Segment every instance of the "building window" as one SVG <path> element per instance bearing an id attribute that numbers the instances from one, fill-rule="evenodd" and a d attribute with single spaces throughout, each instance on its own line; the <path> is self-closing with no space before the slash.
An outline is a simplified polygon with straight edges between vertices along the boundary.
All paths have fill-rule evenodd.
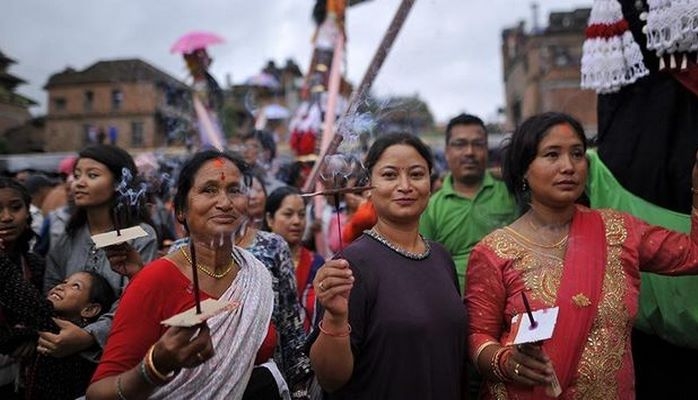
<path id="1" fill-rule="evenodd" d="M 561 46 L 551 46 L 549 51 L 553 59 L 553 64 L 557 67 L 562 67 L 569 66 L 573 65 L 573 60 L 569 53 L 568 49 Z"/>
<path id="2" fill-rule="evenodd" d="M 143 147 L 144 143 L 144 124 L 141 122 L 131 122 L 131 147 Z"/>
<path id="3" fill-rule="evenodd" d="M 86 91 L 84 94 L 84 111 L 88 112 L 92 111 L 93 107 L 94 97 L 94 93 L 91 91 Z"/>
<path id="4" fill-rule="evenodd" d="M 111 91 L 111 107 L 113 111 L 116 111 L 121 109 L 123 102 L 123 94 L 121 90 L 115 89 Z"/>
<path id="5" fill-rule="evenodd" d="M 65 98 L 61 97 L 53 98 L 53 102 L 54 108 L 56 112 L 60 112 L 65 111 L 67 106 L 67 102 Z"/>

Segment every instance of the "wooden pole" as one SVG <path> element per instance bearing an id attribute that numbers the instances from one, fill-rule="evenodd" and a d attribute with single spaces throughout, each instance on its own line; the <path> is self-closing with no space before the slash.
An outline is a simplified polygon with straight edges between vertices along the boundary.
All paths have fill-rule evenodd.
<path id="1" fill-rule="evenodd" d="M 303 192 L 308 192 L 314 187 L 317 180 L 317 176 L 324 166 L 326 156 L 336 153 L 345 129 L 344 122 L 347 116 L 355 114 L 359 106 L 372 86 L 373 82 L 384 62 L 415 1 L 416 0 L 402 0 L 402 1 L 381 42 L 359 86 L 352 96 L 343 117 L 339 121 L 339 126 L 327 148 L 322 149 L 317 162 L 315 164 L 303 188 Z"/>

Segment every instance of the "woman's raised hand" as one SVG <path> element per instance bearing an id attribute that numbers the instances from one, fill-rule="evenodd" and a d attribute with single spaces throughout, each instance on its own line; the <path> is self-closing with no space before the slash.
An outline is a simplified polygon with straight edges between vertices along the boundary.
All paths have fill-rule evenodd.
<path id="1" fill-rule="evenodd" d="M 214 351 L 210 335 L 209 327 L 205 323 L 192 327 L 170 327 L 155 344 L 153 349 L 152 360 L 155 367 L 158 371 L 164 374 L 168 374 L 173 371 L 177 371 L 183 368 L 192 368 L 200 365 L 214 355 Z"/>
<path id="2" fill-rule="evenodd" d="M 143 262 L 138 251 L 129 244 L 125 242 L 124 243 L 108 246 L 104 249 L 112 270 L 119 274 L 130 278 L 143 268 Z"/>
<path id="3" fill-rule="evenodd" d="M 525 344 L 512 347 L 512 356 L 508 359 L 505 367 L 507 375 L 514 381 L 527 386 L 548 385 L 552 383 L 555 373 L 550 358 L 546 355 L 541 346 L 534 344 Z"/>
<path id="4" fill-rule="evenodd" d="M 313 282 L 314 287 L 317 299 L 329 316 L 338 319 L 346 319 L 348 312 L 348 299 L 354 282 L 354 278 L 348 262 L 344 259 L 328 260 L 318 271 Z"/>

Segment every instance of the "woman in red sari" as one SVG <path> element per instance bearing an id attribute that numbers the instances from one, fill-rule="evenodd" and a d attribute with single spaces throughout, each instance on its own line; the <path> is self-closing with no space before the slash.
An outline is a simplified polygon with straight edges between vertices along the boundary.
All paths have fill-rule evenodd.
<path id="1" fill-rule="evenodd" d="M 289 245 L 294 261 L 297 292 L 299 302 L 303 309 L 302 315 L 304 328 L 307 334 L 314 320 L 315 310 L 315 293 L 312 283 L 317 271 L 324 263 L 324 258 L 308 249 L 303 245 L 302 240 L 306 225 L 306 205 L 298 190 L 294 187 L 286 186 L 274 190 L 267 198 L 265 208 L 263 229 L 277 234 L 283 237 Z"/>
<path id="2" fill-rule="evenodd" d="M 698 191 L 694 190 L 691 236 L 652 226 L 628 214 L 611 210 L 591 210 L 576 203 L 584 191 L 587 176 L 586 141 L 582 126 L 570 116 L 558 113 L 546 113 L 529 118 L 513 135 L 504 159 L 503 175 L 509 189 L 517 199 L 522 211 L 521 217 L 510 225 L 487 236 L 474 248 L 467 269 L 466 303 L 470 317 L 469 346 L 472 360 L 486 379 L 481 392 L 484 399 L 544 399 L 556 376 L 562 392 L 559 398 L 635 399 L 630 333 L 637 310 L 641 271 L 669 275 L 698 274 Z M 514 346 L 511 339 L 512 317 L 526 312 L 521 292 L 525 292 L 533 310 L 559 306 L 559 312 L 552 338 L 541 343 Z M 698 188 L 698 168 L 694 166 L 692 177 L 694 187 Z"/>

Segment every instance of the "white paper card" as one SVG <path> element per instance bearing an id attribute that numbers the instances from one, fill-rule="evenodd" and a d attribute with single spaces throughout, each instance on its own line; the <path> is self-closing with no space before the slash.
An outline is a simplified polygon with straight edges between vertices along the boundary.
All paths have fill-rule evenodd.
<path id="1" fill-rule="evenodd" d="M 548 339 L 552 337 L 558 314 L 559 307 L 554 307 L 531 312 L 536 323 L 536 327 L 532 328 L 527 313 L 518 314 L 512 318 L 512 327 L 518 326 L 518 328 L 513 344 L 519 344 L 536 342 Z"/>
<path id="2" fill-rule="evenodd" d="M 94 235 L 91 237 L 97 249 L 118 244 L 137 238 L 146 236 L 149 234 L 140 226 L 133 226 L 125 229 L 121 229 L 117 232 L 116 230 Z"/>
<path id="3" fill-rule="evenodd" d="M 196 307 L 193 307 L 181 313 L 175 315 L 161 322 L 161 324 L 169 326 L 186 327 L 191 327 L 199 324 L 216 315 L 226 311 L 233 311 L 239 306 L 239 302 L 231 302 L 224 300 L 218 300 L 209 298 L 200 303 L 201 309 L 201 313 L 196 315 Z"/>

